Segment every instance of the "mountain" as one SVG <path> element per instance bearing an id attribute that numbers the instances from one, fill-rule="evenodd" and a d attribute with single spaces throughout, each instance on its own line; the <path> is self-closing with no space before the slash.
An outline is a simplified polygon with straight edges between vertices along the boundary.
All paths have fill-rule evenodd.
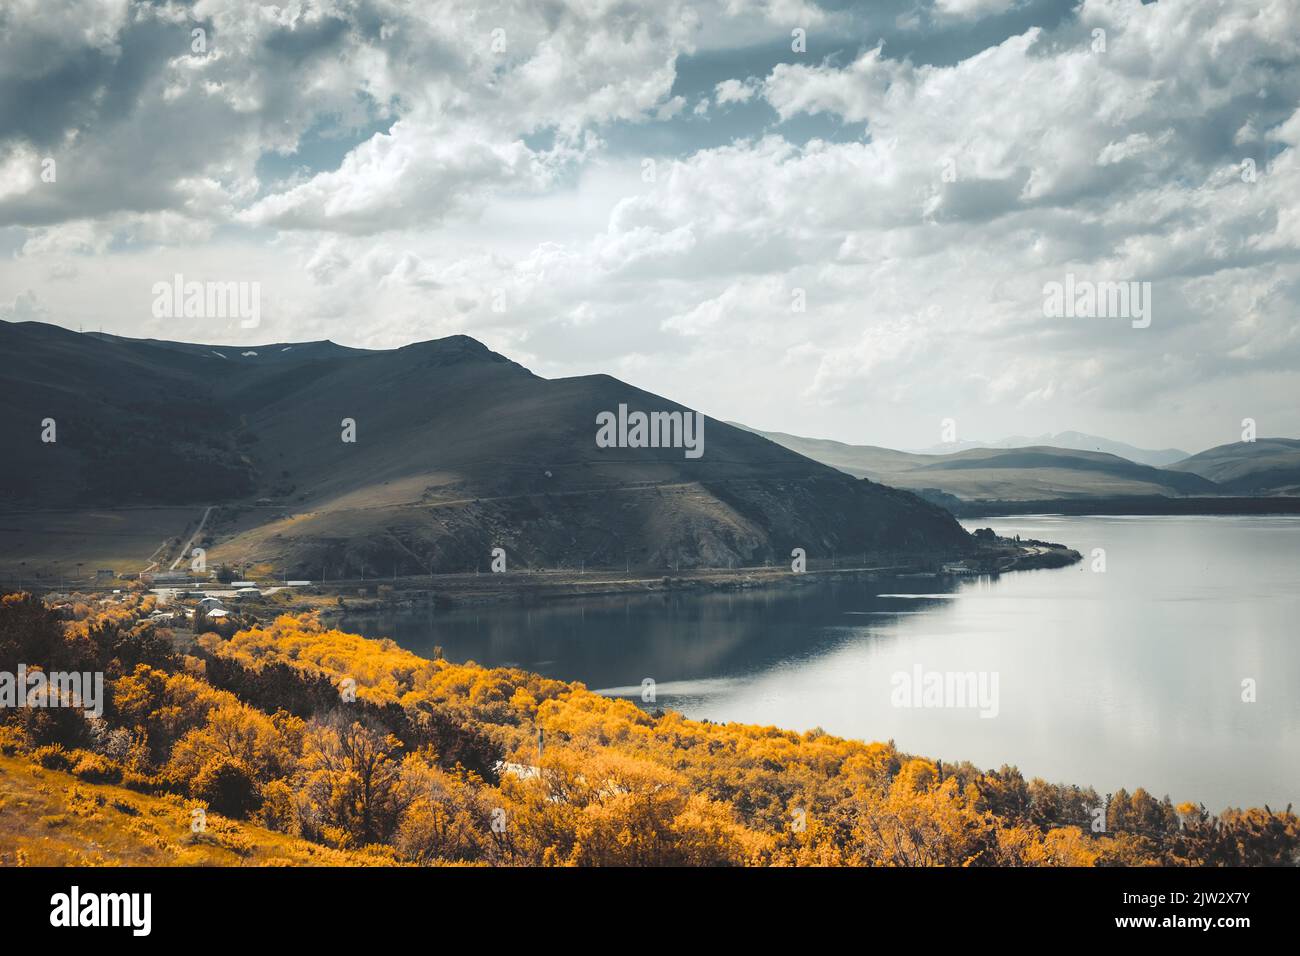
<path id="1" fill-rule="evenodd" d="M 945 455 L 976 448 L 1005 448 L 1050 447 L 1071 450 L 1101 452 L 1124 458 L 1136 463 L 1157 467 L 1164 467 L 1188 457 L 1188 453 L 1179 449 L 1171 448 L 1157 450 L 1141 448 L 1124 443 L 1075 431 L 1067 431 L 1054 434 L 1045 434 L 1033 437 L 1015 436 L 989 442 L 962 441 L 919 449 L 915 453 Z"/>
<path id="2" fill-rule="evenodd" d="M 1218 483 L 1224 491 L 1234 494 L 1275 495 L 1300 495 L 1300 440 L 1281 438 L 1260 438 L 1253 442 L 1240 442 L 1218 446 L 1199 453 L 1170 466 L 1171 470 L 1194 474 Z"/>
<path id="3" fill-rule="evenodd" d="M 911 494 L 849 476 L 746 431 L 705 418 L 703 456 L 689 459 L 682 448 L 601 448 L 596 445 L 597 414 L 628 409 L 687 413 L 682 406 L 602 374 L 547 381 L 465 335 L 380 351 L 349 349 L 325 341 L 236 348 L 85 335 L 38 323 L 0 323 L 0 433 L 10 458 L 0 480 L 0 502 L 8 511 L 171 504 L 220 505 L 204 529 L 209 561 L 258 562 L 301 576 L 466 570 L 485 565 L 490 548 L 505 547 L 510 567 L 570 565 L 660 567 L 786 561 L 793 546 L 815 556 L 864 551 L 966 552 L 971 540 L 949 513 Z M 55 420 L 56 442 L 40 441 L 44 419 Z M 342 441 L 345 418 L 355 422 L 355 442 Z"/>
<path id="4" fill-rule="evenodd" d="M 733 426 L 756 434 L 797 453 L 852 475 L 878 481 L 883 474 L 907 471 L 914 467 L 918 461 L 935 456 L 927 456 L 875 446 L 853 445 L 827 439 L 808 438 L 787 433 L 763 431 L 735 422 L 728 422 Z"/>
<path id="5" fill-rule="evenodd" d="M 1171 471 L 1135 463 L 1112 454 L 1037 446 L 1007 449 L 974 448 L 943 455 L 911 453 L 772 432 L 756 432 L 794 451 L 851 474 L 893 486 L 925 492 L 932 497 L 950 495 L 960 499 L 1036 500 L 1057 498 L 1158 495 L 1175 496 L 1218 493 L 1215 483 L 1198 475 Z"/>

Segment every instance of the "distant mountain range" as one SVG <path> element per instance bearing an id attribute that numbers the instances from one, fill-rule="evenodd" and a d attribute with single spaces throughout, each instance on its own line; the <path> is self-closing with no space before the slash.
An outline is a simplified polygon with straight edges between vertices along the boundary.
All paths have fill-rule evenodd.
<path id="1" fill-rule="evenodd" d="M 1049 433 L 1032 437 L 1016 436 L 988 442 L 961 441 L 914 450 L 916 454 L 946 455 L 974 448 L 1013 448 L 1046 447 L 1111 454 L 1139 464 L 1162 467 L 1189 457 L 1189 453 L 1175 448 L 1154 450 L 1141 448 L 1124 443 L 1072 430 L 1053 434 Z"/>
<path id="2" fill-rule="evenodd" d="M 1168 467 L 1152 467 L 1111 453 L 1044 446 L 1009 448 L 970 448 L 941 455 L 910 452 L 755 430 L 759 434 L 786 448 L 859 477 L 911 490 L 941 502 L 948 496 L 965 501 L 980 500 L 1027 501 L 1097 497 L 1253 495 L 1274 496 L 1300 493 L 1300 440 L 1268 439 L 1222 446 L 1183 459 Z"/>
<path id="3" fill-rule="evenodd" d="M 463 335 L 382 351 L 356 350 L 321 341 L 232 348 L 82 334 L 39 323 L 0 323 L 0 433 L 8 460 L 0 475 L 0 505 L 9 510 L 110 508 L 179 503 L 222 506 L 205 528 L 209 562 L 260 562 L 295 575 L 419 573 L 486 567 L 490 548 L 505 547 L 510 566 L 711 567 L 790 560 L 790 549 L 801 546 L 811 556 L 870 551 L 968 552 L 972 540 L 947 511 L 905 491 L 856 478 L 726 423 L 706 418 L 704 456 L 688 459 L 681 448 L 597 448 L 597 414 L 619 409 L 686 413 L 681 405 L 602 374 L 548 381 Z M 40 440 L 46 419 L 54 420 L 57 441 Z M 354 422 L 356 442 L 342 441 L 345 418 Z"/>

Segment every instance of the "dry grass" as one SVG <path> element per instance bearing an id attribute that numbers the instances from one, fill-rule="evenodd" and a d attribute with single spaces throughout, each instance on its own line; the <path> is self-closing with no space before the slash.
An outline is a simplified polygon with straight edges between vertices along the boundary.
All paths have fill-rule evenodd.
<path id="1" fill-rule="evenodd" d="M 165 541 L 177 537 L 197 522 L 204 510 L 201 506 L 136 508 L 12 512 L 0 515 L 0 578 L 7 582 L 43 577 L 89 579 L 97 568 L 111 568 L 120 573 L 141 571 Z"/>
<path id="2" fill-rule="evenodd" d="M 120 787 L 87 783 L 69 774 L 43 769 L 18 756 L 0 756 L 0 866 L 282 866 L 326 866 L 393 865 L 392 855 L 378 851 L 341 851 L 208 813 L 204 833 L 191 833 L 191 807 L 199 805 L 174 796 L 160 797 L 141 794 Z"/>

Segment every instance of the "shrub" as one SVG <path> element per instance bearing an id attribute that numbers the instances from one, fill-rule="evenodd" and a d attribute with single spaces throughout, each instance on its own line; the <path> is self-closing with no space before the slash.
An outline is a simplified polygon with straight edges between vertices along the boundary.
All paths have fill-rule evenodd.
<path id="1" fill-rule="evenodd" d="M 7 756 L 12 756 L 24 749 L 26 742 L 25 736 L 19 728 L 0 724 L 0 754 Z"/>
<path id="2" fill-rule="evenodd" d="M 289 834 L 295 833 L 296 821 L 294 791 L 285 781 L 277 779 L 270 782 L 262 790 L 263 801 L 258 816 L 261 825 L 268 829 Z"/>
<path id="3" fill-rule="evenodd" d="M 31 753 L 32 761 L 46 769 L 64 771 L 70 769 L 72 762 L 67 752 L 63 746 L 56 744 L 39 747 Z"/>
<path id="4" fill-rule="evenodd" d="M 129 789 L 144 794 L 161 794 L 167 790 L 167 782 L 157 777 L 128 770 L 123 773 L 121 785 Z"/>
<path id="5" fill-rule="evenodd" d="M 253 852 L 254 843 L 237 825 L 229 821 L 218 819 L 209 820 L 205 836 L 214 843 L 231 851 L 240 856 L 246 856 Z"/>
<path id="6" fill-rule="evenodd" d="M 79 747 L 90 742 L 88 722 L 81 710 L 67 707 L 24 707 L 8 712 L 6 725 L 32 745 L 58 744 L 70 749 Z"/>
<path id="7" fill-rule="evenodd" d="M 202 767 L 194 779 L 190 789 L 192 797 L 207 803 L 211 811 L 225 816 L 242 819 L 260 807 L 262 800 L 252 773 L 241 763 L 227 757 L 218 757 Z"/>
<path id="8" fill-rule="evenodd" d="M 76 751 L 71 773 L 88 783 L 121 783 L 123 772 L 121 767 L 114 762 L 98 754 L 86 751 Z"/>

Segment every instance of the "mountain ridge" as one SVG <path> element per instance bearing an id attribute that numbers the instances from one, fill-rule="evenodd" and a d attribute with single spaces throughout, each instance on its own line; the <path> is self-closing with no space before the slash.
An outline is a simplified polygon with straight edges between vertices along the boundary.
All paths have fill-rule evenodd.
<path id="1" fill-rule="evenodd" d="M 1172 496 L 1219 494 L 1219 487 L 1212 481 L 1192 472 L 1177 472 L 1136 463 L 1112 454 L 1041 446 L 1004 449 L 970 448 L 942 455 L 928 455 L 865 445 L 855 445 L 824 439 L 811 439 L 784 433 L 753 430 L 790 449 L 857 476 L 922 493 L 933 500 L 946 501 L 945 496 L 962 500 L 1031 500 L 1153 495 Z"/>
<path id="2" fill-rule="evenodd" d="M 1194 474 L 1216 482 L 1226 491 L 1237 494 L 1300 495 L 1300 439 L 1276 438 L 1258 438 L 1252 442 L 1229 443 L 1208 449 L 1168 467 L 1173 470 Z"/>
<path id="3" fill-rule="evenodd" d="M 493 547 L 504 547 L 515 567 L 593 566 L 714 567 L 789 560 L 795 546 L 810 554 L 921 552 L 961 556 L 974 544 L 948 512 L 912 494 L 859 480 L 706 416 L 704 457 L 692 462 L 680 448 L 597 448 L 597 414 L 619 407 L 686 412 L 685 406 L 603 374 L 546 380 L 468 336 L 450 336 L 383 351 L 273 344 L 238 349 L 82 334 L 32 324 L 0 326 L 0 344 L 13 359 L 0 374 L 0 433 L 14 451 L 12 466 L 0 478 L 0 494 L 7 509 L 144 506 L 183 503 L 219 506 L 201 539 L 211 562 L 261 563 L 295 573 L 421 573 L 478 568 Z M 57 442 L 41 443 L 39 423 L 49 417 L 57 421 Z"/>
<path id="4" fill-rule="evenodd" d="M 1034 436 L 1013 436 L 987 442 L 966 440 L 913 450 L 916 454 L 931 454 L 944 455 L 976 448 L 999 448 L 1052 447 L 1066 450 L 1091 451 L 1113 454 L 1138 464 L 1163 467 L 1189 457 L 1189 453 L 1178 448 L 1148 449 L 1111 439 L 1076 431 L 1065 431 Z"/>

